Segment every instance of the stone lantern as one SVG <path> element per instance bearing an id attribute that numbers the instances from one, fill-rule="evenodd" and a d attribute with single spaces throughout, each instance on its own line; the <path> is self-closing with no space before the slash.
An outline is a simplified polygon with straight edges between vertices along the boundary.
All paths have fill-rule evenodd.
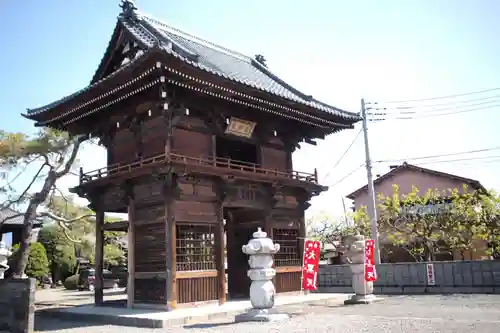
<path id="1" fill-rule="evenodd" d="M 8 258 L 11 254 L 11 251 L 8 250 L 5 244 L 5 243 L 0 241 L 0 279 L 3 279 L 5 271 L 7 271 L 9 267 L 7 264 L 8 262 Z"/>
<path id="2" fill-rule="evenodd" d="M 369 304 L 375 301 L 376 299 L 375 295 L 373 295 L 373 282 L 369 282 L 365 281 L 364 261 L 365 257 L 365 238 L 361 235 L 356 235 L 354 236 L 349 236 L 344 240 L 346 247 L 346 252 L 345 254 L 349 263 L 352 274 L 352 286 L 355 294 L 343 303 L 347 304 Z"/>
<path id="3" fill-rule="evenodd" d="M 273 309 L 275 298 L 275 288 L 272 279 L 276 275 L 276 271 L 273 267 L 273 255 L 278 252 L 280 248 L 279 244 L 274 244 L 272 240 L 267 237 L 267 233 L 258 228 L 257 232 L 253 233 L 253 238 L 247 244 L 242 246 L 242 251 L 246 254 L 250 256 L 248 261 L 250 268 L 247 274 L 251 280 L 250 293 L 250 301 L 253 308 L 245 313 L 236 316 L 234 321 L 275 321 L 289 318 L 288 314 L 283 314 L 279 313 Z"/>

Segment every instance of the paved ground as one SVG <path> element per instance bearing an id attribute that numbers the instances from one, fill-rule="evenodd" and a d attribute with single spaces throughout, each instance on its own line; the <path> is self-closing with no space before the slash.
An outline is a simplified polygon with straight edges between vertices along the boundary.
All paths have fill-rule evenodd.
<path id="1" fill-rule="evenodd" d="M 93 303 L 94 301 L 94 296 L 93 292 L 87 291 L 70 291 L 63 288 L 56 289 L 44 289 L 36 291 L 35 301 L 38 306 L 65 305 L 70 306 Z M 120 288 L 118 289 L 104 289 L 104 300 L 113 300 L 126 299 L 125 288 Z"/>
<path id="2" fill-rule="evenodd" d="M 500 323 L 500 295 L 454 295 L 446 296 L 430 295 L 428 296 L 389 296 L 379 303 L 368 305 L 346 306 L 342 305 L 337 301 L 326 304 L 296 305 L 284 306 L 282 310 L 292 314 L 292 318 L 286 322 L 261 324 L 257 323 L 243 323 L 235 324 L 230 322 L 232 318 L 225 320 L 216 320 L 202 324 L 178 326 L 165 329 L 142 329 L 130 327 L 102 326 L 87 323 L 67 322 L 46 319 L 36 320 L 36 330 L 40 332 L 83 333 L 90 331 L 97 333 L 130 333 L 165 332 L 179 333 L 214 332 L 226 333 L 233 332 L 249 333 L 280 332 L 292 333 L 305 332 L 329 332 L 356 333 L 369 332 L 373 333 L 390 332 L 426 333 L 431 332 L 476 333 L 494 333 L 499 331 Z"/>

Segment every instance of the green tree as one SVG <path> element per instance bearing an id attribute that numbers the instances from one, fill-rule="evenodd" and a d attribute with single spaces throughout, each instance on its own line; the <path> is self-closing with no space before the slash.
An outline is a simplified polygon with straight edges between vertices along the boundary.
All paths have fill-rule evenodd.
<path id="1" fill-rule="evenodd" d="M 49 271 L 49 263 L 46 252 L 44 246 L 38 242 L 34 242 L 30 244 L 28 252 L 28 259 L 25 271 L 26 275 L 33 278 L 39 279 L 44 276 L 48 275 Z M 12 248 L 12 254 L 9 260 L 9 265 L 15 265 L 20 259 L 20 244 L 15 244 Z"/>
<path id="2" fill-rule="evenodd" d="M 49 263 L 44 246 L 38 242 L 34 242 L 30 244 L 29 250 L 29 254 L 26 268 L 25 273 L 30 277 L 36 278 L 38 279 L 45 276 L 49 273 Z"/>
<path id="3" fill-rule="evenodd" d="M 453 250 L 465 251 L 473 248 L 473 241 L 481 235 L 480 220 L 477 209 L 481 199 L 477 191 L 473 191 L 464 186 L 461 190 L 457 189 L 434 190 L 430 189 L 421 195 L 415 186 L 410 193 L 405 195 L 400 195 L 398 186 L 394 184 L 392 196 L 379 195 L 379 221 L 382 237 L 391 241 L 394 246 L 404 249 L 418 261 L 424 258 L 428 261 L 435 261 L 437 253 L 446 251 L 451 254 Z"/>
<path id="4" fill-rule="evenodd" d="M 489 254 L 497 256 L 500 252 L 500 195 L 494 191 L 475 191 L 469 191 L 465 194 L 460 195 L 455 192 L 455 197 L 454 204 L 456 219 L 463 221 L 460 232 L 454 236 L 450 245 L 455 249 L 462 251 L 473 249 L 475 239 L 483 240 L 489 244 Z"/>
<path id="5" fill-rule="evenodd" d="M 68 276 L 72 274 L 76 265 L 75 244 L 68 239 L 64 234 L 59 225 L 46 225 L 38 232 L 38 241 L 43 244 L 46 250 L 53 282 L 62 281 Z"/>
<path id="6" fill-rule="evenodd" d="M 107 244 L 105 245 L 104 246 L 104 265 L 107 267 L 121 265 L 119 264 L 123 263 L 124 257 L 124 252 L 118 245 L 114 244 Z"/>
<path id="7" fill-rule="evenodd" d="M 40 210 L 47 202 L 53 192 L 57 190 L 56 183 L 63 177 L 70 174 L 75 164 L 80 145 L 88 138 L 84 136 L 71 137 L 68 133 L 46 128 L 33 135 L 28 135 L 21 133 L 13 133 L 5 131 L 0 131 L 0 166 L 4 183 L 1 187 L 5 198 L 0 208 L 25 206 L 24 212 L 17 216 L 23 216 L 23 230 L 20 244 L 19 257 L 13 269 L 13 277 L 22 277 L 28 264 L 30 241 L 34 220 L 38 218 L 47 217 L 57 222 L 63 229 L 67 229 L 67 224 L 75 221 L 65 219 L 49 211 Z M 20 175 L 25 173 L 29 167 L 34 167 L 36 171 L 26 187 L 21 191 L 17 191 L 14 182 Z M 4 219 L 0 224 L 8 220 Z"/>

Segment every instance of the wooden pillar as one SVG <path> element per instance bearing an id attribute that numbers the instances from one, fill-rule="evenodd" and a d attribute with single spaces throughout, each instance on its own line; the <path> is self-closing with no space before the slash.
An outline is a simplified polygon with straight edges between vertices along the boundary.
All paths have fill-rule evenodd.
<path id="1" fill-rule="evenodd" d="M 216 229 L 215 237 L 216 251 L 216 267 L 218 274 L 218 296 L 220 306 L 226 302 L 226 277 L 225 254 L 225 245 L 223 213 L 223 200 L 218 201 L 220 202 L 215 203 L 216 207 L 217 217 L 218 223 Z"/>
<path id="2" fill-rule="evenodd" d="M 217 138 L 215 134 L 213 134 L 211 140 L 211 152 L 214 165 L 215 164 L 217 159 L 217 148 L 216 146 Z"/>
<path id="3" fill-rule="evenodd" d="M 271 185 L 267 185 L 269 186 L 265 186 L 266 196 L 266 206 L 264 210 L 264 225 L 263 227 L 269 238 L 273 238 L 273 225 L 272 212 L 276 205 L 277 201 L 275 198 L 276 191 L 276 187 Z"/>
<path id="4" fill-rule="evenodd" d="M 127 307 L 133 307 L 134 303 L 135 293 L 135 232 L 134 234 L 135 206 L 134 201 L 132 197 L 129 197 L 128 212 L 128 261 L 127 265 L 128 269 L 127 292 Z"/>
<path id="5" fill-rule="evenodd" d="M 102 199 L 99 199 L 98 205 L 96 212 L 96 223 L 95 232 L 96 236 L 95 245 L 95 277 L 94 288 L 95 286 L 94 300 L 96 305 L 101 305 L 103 302 L 103 277 L 104 255 L 104 216 L 105 214 Z"/>
<path id="6" fill-rule="evenodd" d="M 227 282 L 228 286 L 227 288 L 230 299 L 233 295 L 230 293 L 234 291 L 234 286 L 235 282 L 234 278 L 235 268 L 234 253 L 230 254 L 229 250 L 234 251 L 242 250 L 234 247 L 234 236 L 235 238 L 234 231 L 235 233 L 234 226 L 234 220 L 232 211 L 227 213 L 228 217 L 226 223 L 226 241 L 227 241 L 226 245 L 228 250 L 227 261 L 228 259 L 228 280 Z"/>
<path id="7" fill-rule="evenodd" d="M 310 207 L 310 203 L 308 201 L 304 201 L 307 199 L 304 199 L 300 200 L 297 207 L 297 211 L 299 238 L 299 249 L 301 254 L 303 253 L 305 240 L 307 236 L 306 226 L 305 221 L 305 211 Z"/>
<path id="8" fill-rule="evenodd" d="M 17 228 L 12 231 L 11 237 L 11 241 L 13 245 L 16 244 L 20 244 L 22 237 L 22 226 L 21 228 Z"/>
<path id="9" fill-rule="evenodd" d="M 174 184 L 174 174 L 170 170 L 165 177 L 164 191 L 165 201 L 165 221 L 166 259 L 166 296 L 168 309 L 175 309 L 177 306 L 176 259 L 176 224 L 174 212 L 174 195 L 176 184 Z"/>
<path id="10" fill-rule="evenodd" d="M 299 201 L 297 208 L 298 227 L 299 239 L 298 241 L 299 245 L 299 251 L 301 259 L 301 267 L 304 267 L 303 256 L 304 250 L 305 240 L 307 236 L 307 232 L 305 222 L 305 211 L 311 204 L 307 201 L 310 199 L 310 195 L 305 197 L 301 196 L 298 201 Z M 302 276 L 301 278 L 301 291 L 302 289 Z M 304 291 L 307 295 L 310 291 Z"/>
<path id="11" fill-rule="evenodd" d="M 165 156 L 169 169 L 165 175 L 163 187 L 163 191 L 165 207 L 165 241 L 166 247 L 165 251 L 166 269 L 166 279 L 165 277 L 167 309 L 175 309 L 177 305 L 176 260 L 176 226 L 174 208 L 176 189 L 177 185 L 174 179 L 174 171 L 171 165 L 170 166 L 173 135 L 173 115 L 174 109 L 172 101 L 168 96 L 168 91 L 164 76 L 161 76 L 162 83 L 160 87 L 160 101 L 165 128 Z"/>
<path id="12" fill-rule="evenodd" d="M 143 135 L 142 131 L 143 119 L 142 119 L 138 117 L 134 117 L 131 121 L 131 123 L 130 128 L 133 134 L 134 138 L 136 155 L 135 158 L 137 160 L 144 158 L 143 149 Z"/>
<path id="13" fill-rule="evenodd" d="M 169 161 L 172 148 L 173 126 L 172 122 L 174 109 L 168 101 L 166 97 L 167 95 L 166 87 L 162 85 L 161 90 L 161 96 L 166 96 L 161 99 L 162 105 L 162 113 L 165 126 L 165 156 Z"/>

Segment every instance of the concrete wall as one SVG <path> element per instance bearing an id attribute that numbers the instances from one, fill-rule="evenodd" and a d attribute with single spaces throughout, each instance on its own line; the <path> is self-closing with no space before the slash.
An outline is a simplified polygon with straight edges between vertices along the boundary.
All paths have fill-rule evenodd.
<path id="1" fill-rule="evenodd" d="M 9 279 L 0 280 L 0 332 L 23 333 L 30 333 L 34 331 L 35 290 L 36 288 L 35 280 L 31 279 L 21 279 L 17 280 Z"/>
<path id="2" fill-rule="evenodd" d="M 427 263 L 406 263 L 384 264 L 377 265 L 378 278 L 374 285 L 375 293 L 387 294 L 414 293 L 500 293 L 500 260 L 489 261 L 460 261 L 438 262 L 434 263 L 435 284 L 430 286 L 427 282 Z M 319 269 L 319 292 L 334 292 L 347 293 L 352 292 L 351 281 L 351 273 L 348 265 L 322 265 Z"/>

